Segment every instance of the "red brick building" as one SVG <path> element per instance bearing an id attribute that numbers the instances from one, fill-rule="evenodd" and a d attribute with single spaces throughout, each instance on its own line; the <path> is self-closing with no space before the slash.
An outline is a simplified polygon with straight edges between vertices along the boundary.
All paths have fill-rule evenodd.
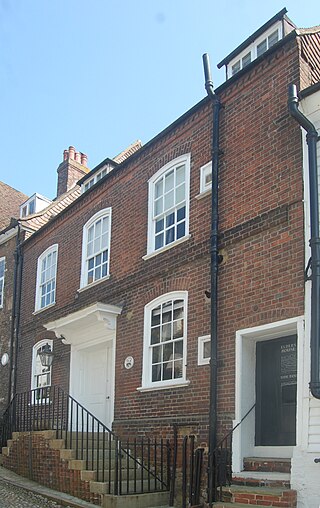
<path id="1" fill-rule="evenodd" d="M 23 243 L 24 264 L 19 339 L 17 392 L 58 384 L 120 436 L 134 435 L 172 437 L 175 427 L 181 434 L 195 434 L 198 445 L 208 443 L 210 375 L 210 269 L 212 104 L 206 97 L 143 147 L 136 145 L 126 159 L 106 159 L 80 180 L 82 193 Z M 214 91 L 221 102 L 219 152 L 219 247 L 222 259 L 219 269 L 218 298 L 218 333 L 217 402 L 218 436 L 222 437 L 253 407 L 248 416 L 233 435 L 233 471 L 241 476 L 245 457 L 256 457 L 258 463 L 267 457 L 289 462 L 303 445 L 300 430 L 304 404 L 301 347 L 308 340 L 304 332 L 305 290 L 304 186 L 302 136 L 299 127 L 289 114 L 287 104 L 287 85 L 295 82 L 301 91 L 318 82 L 320 77 L 319 59 L 320 29 L 297 30 L 282 10 L 220 63 L 226 66 L 227 81 Z M 51 369 L 41 370 L 37 354 L 48 343 L 55 355 Z M 315 468 L 311 473 L 309 506 L 314 506 L 315 492 Z M 295 485 L 301 507 L 304 503 L 298 479 Z M 288 502 L 280 506 L 294 506 L 294 501 L 286 501 L 280 496 L 275 502 Z M 294 468 L 304 467 L 293 460 Z"/>

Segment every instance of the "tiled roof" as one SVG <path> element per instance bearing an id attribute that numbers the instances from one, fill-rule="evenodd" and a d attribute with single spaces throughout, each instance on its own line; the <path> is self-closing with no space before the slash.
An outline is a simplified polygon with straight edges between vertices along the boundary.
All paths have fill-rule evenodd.
<path id="1" fill-rule="evenodd" d="M 5 229 L 10 223 L 11 217 L 18 218 L 19 216 L 19 207 L 22 203 L 28 199 L 28 196 L 4 183 L 0 181 L 0 230 Z"/>
<path id="2" fill-rule="evenodd" d="M 120 164 L 121 163 L 142 147 L 142 142 L 139 140 L 136 141 L 130 145 L 123 151 L 115 157 L 113 159 L 116 163 Z"/>
<path id="3" fill-rule="evenodd" d="M 79 186 L 75 186 L 67 192 L 63 194 L 44 209 L 41 212 L 31 215 L 24 219 L 20 219 L 20 223 L 27 229 L 26 236 L 27 237 L 31 236 L 33 232 L 37 231 L 43 226 L 49 222 L 49 220 L 56 216 L 80 196 L 81 191 Z"/>

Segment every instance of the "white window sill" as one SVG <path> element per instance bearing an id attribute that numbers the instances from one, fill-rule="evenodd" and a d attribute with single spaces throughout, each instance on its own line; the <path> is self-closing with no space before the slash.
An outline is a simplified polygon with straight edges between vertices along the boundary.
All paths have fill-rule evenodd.
<path id="1" fill-rule="evenodd" d="M 200 199 L 204 198 L 210 195 L 211 195 L 212 191 L 211 187 L 210 189 L 205 190 L 200 192 L 199 194 L 194 197 L 199 200 Z"/>
<path id="2" fill-rule="evenodd" d="M 178 388 L 187 386 L 191 383 L 190 382 L 189 380 L 182 380 L 176 383 L 164 384 L 159 384 L 152 386 L 142 386 L 137 388 L 137 391 L 144 392 L 154 391 L 161 390 Z"/>
<path id="3" fill-rule="evenodd" d="M 169 244 L 162 248 L 147 254 L 141 258 L 144 260 L 147 260 L 161 253 L 171 249 L 172 248 L 182 243 L 183 243 L 191 238 L 191 235 L 189 234 L 180 239 L 176 240 L 176 241 Z"/>
<path id="4" fill-rule="evenodd" d="M 37 309 L 31 314 L 36 315 L 46 310 L 55 306 L 56 304 L 55 302 L 51 304 L 44 307 L 40 309 Z"/>
<path id="5" fill-rule="evenodd" d="M 87 285 L 79 288 L 77 291 L 79 293 L 80 293 L 90 288 L 94 287 L 107 280 L 110 279 L 110 275 L 108 275 Z"/>

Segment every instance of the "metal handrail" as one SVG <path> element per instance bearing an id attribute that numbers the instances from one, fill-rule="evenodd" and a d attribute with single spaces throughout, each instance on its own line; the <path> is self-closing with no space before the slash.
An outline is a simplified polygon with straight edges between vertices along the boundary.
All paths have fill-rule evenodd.
<path id="1" fill-rule="evenodd" d="M 12 433 L 37 430 L 55 430 L 57 439 L 64 439 L 66 448 L 75 450 L 76 459 L 84 460 L 86 468 L 96 471 L 97 481 L 107 482 L 108 492 L 117 495 L 132 493 L 152 492 L 169 489 L 170 451 L 169 441 L 161 440 L 146 440 L 134 438 L 125 442 L 121 441 L 117 435 L 75 399 L 61 388 L 56 386 L 51 386 L 16 394 L 4 414 L 0 432 L 1 445 L 5 446 L 8 439 L 12 438 Z"/>

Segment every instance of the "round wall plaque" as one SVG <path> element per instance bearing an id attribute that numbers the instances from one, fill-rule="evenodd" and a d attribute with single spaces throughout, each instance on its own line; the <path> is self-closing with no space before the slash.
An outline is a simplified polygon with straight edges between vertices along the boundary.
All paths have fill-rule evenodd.
<path id="1" fill-rule="evenodd" d="M 132 368 L 134 364 L 134 360 L 132 356 L 129 356 L 125 359 L 124 364 L 124 365 L 126 369 L 130 369 Z"/>
<path id="2" fill-rule="evenodd" d="M 8 364 L 9 358 L 9 357 L 8 353 L 4 353 L 1 358 L 1 364 L 4 366 Z"/>

